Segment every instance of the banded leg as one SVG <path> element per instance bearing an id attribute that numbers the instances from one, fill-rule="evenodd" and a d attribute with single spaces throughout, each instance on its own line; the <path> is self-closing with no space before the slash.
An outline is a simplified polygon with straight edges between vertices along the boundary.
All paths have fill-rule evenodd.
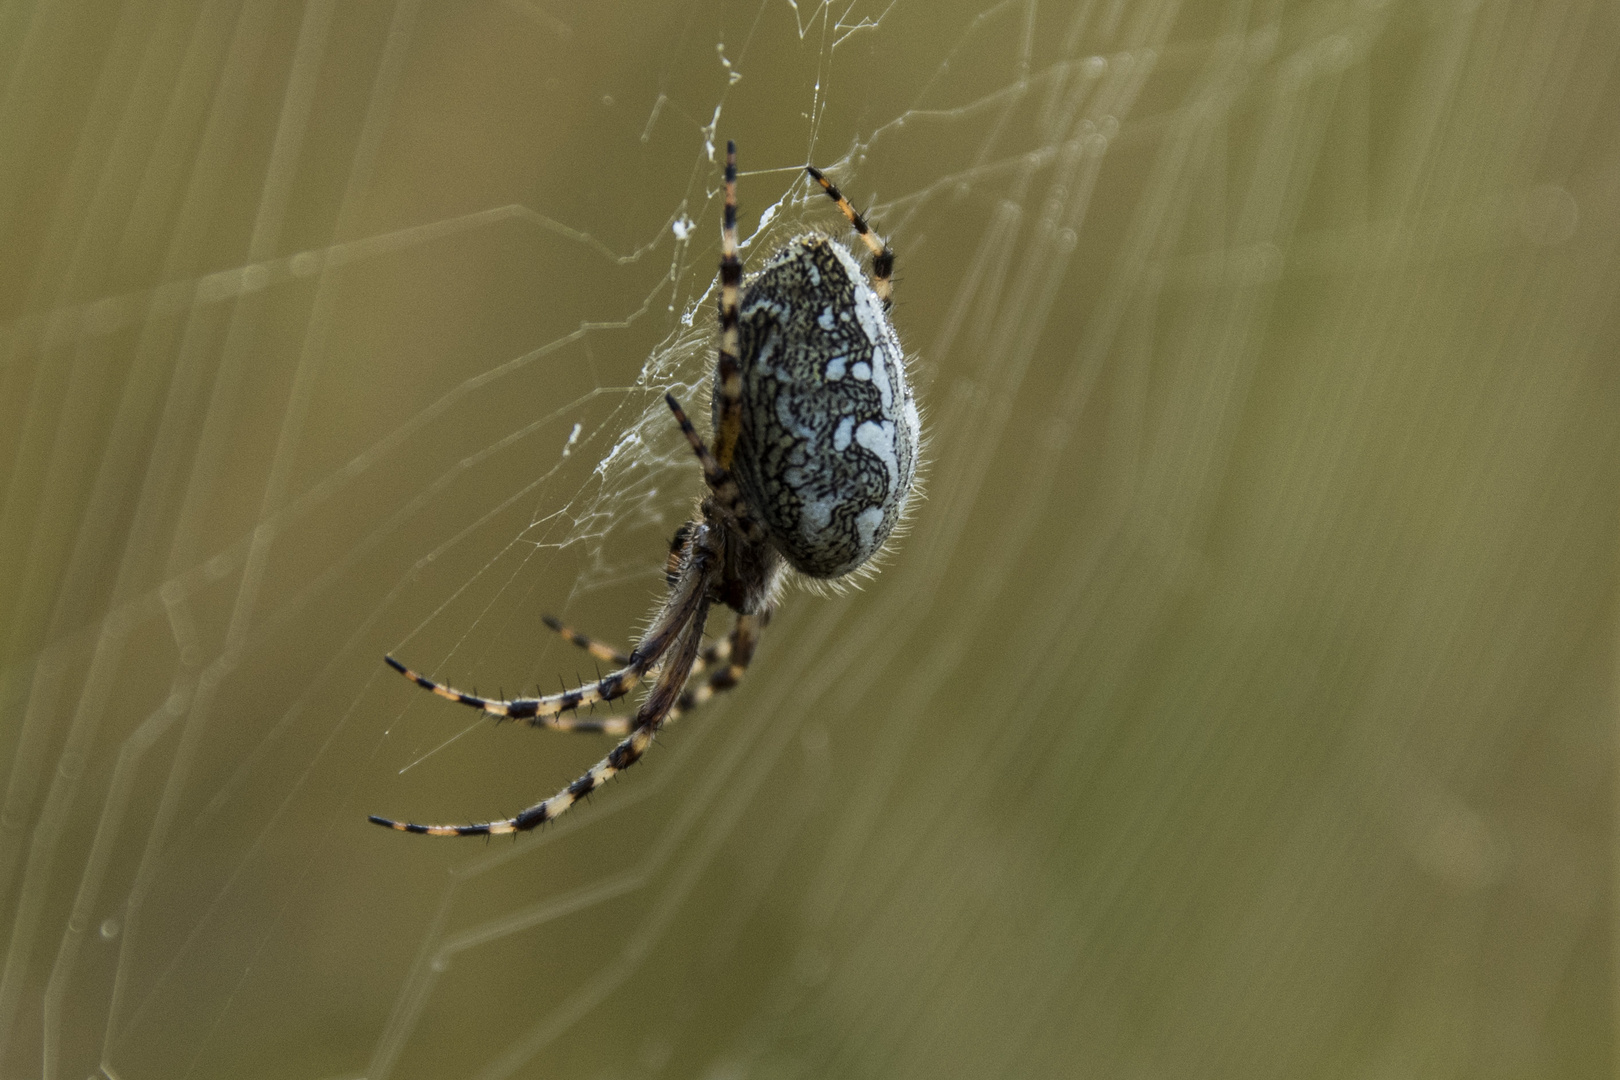
<path id="1" fill-rule="evenodd" d="M 561 731 L 622 736 L 632 729 L 632 716 L 583 717 L 575 715 L 558 717 L 547 723 L 548 728 Z M 697 679 L 718 665 L 726 664 L 731 654 L 732 642 L 729 637 L 715 642 L 702 651 L 695 661 L 689 679 Z M 736 684 L 734 679 L 724 685 L 700 685 L 684 692 L 675 707 L 665 721 L 666 726 L 681 714 L 708 700 L 718 690 L 728 689 Z M 718 680 L 731 665 L 718 672 L 714 672 L 712 678 Z"/>
<path id="2" fill-rule="evenodd" d="M 637 711 L 633 731 L 601 761 L 553 797 L 528 808 L 513 817 L 491 822 L 460 825 L 424 825 L 400 822 L 374 815 L 368 817 L 371 822 L 401 831 L 440 836 L 491 835 L 525 831 L 556 819 L 587 795 L 639 760 L 676 704 L 700 649 L 709 603 L 705 595 L 687 622 L 674 652 L 662 668 L 651 693 Z M 704 573 L 700 583 L 706 593 L 708 575 Z"/>
<path id="3" fill-rule="evenodd" d="M 566 640 L 585 651 L 597 659 L 623 667 L 631 663 L 630 656 L 604 643 L 595 640 L 575 630 L 549 614 L 542 616 L 542 620 L 547 626 Z"/>
<path id="4" fill-rule="evenodd" d="M 697 676 L 720 664 L 724 664 L 731 658 L 733 643 L 729 636 L 715 642 L 701 652 L 694 665 L 692 675 Z"/>
<path id="5" fill-rule="evenodd" d="M 889 245 L 875 234 L 845 196 L 815 167 L 806 165 L 806 171 L 836 203 L 874 256 L 872 268 L 873 288 L 887 310 L 892 304 L 892 277 L 895 257 Z"/>
<path id="6" fill-rule="evenodd" d="M 543 621 L 566 640 L 599 659 L 623 665 L 629 664 L 629 655 L 569 627 L 551 615 L 543 615 Z M 627 716 L 593 717 L 559 716 L 551 726 L 561 730 L 622 736 L 630 731 L 631 721 Z M 714 643 L 704 650 L 695 661 L 692 673 L 694 677 L 729 658 L 731 641 L 727 638 Z"/>
<path id="7" fill-rule="evenodd" d="M 632 662 L 629 655 L 568 626 L 552 615 L 542 615 L 543 622 L 566 640 L 601 660 L 623 666 Z M 668 585 L 673 589 L 678 585 L 686 554 L 688 540 L 703 526 L 700 520 L 686 521 L 674 532 L 670 545 L 665 574 Z M 732 637 L 728 635 L 705 648 L 695 662 L 691 675 L 694 677 L 731 658 Z M 769 611 L 760 616 L 758 625 L 762 629 L 769 619 Z"/>
<path id="8" fill-rule="evenodd" d="M 680 715 L 704 704 L 716 694 L 734 688 L 741 680 L 751 662 L 762 631 L 769 621 L 772 612 L 768 609 L 756 615 L 738 615 L 730 635 L 708 651 L 719 653 L 719 645 L 725 645 L 724 659 L 715 661 L 721 665 L 705 680 L 696 686 L 685 690 L 665 721 L 666 725 L 675 721 Z M 694 667 L 694 674 L 700 673 Z"/>
<path id="9" fill-rule="evenodd" d="M 407 667 L 391 655 L 387 655 L 384 662 L 408 680 L 438 696 L 498 717 L 516 720 L 526 720 L 533 726 L 554 730 L 614 733 L 625 729 L 626 723 L 622 717 L 592 718 L 562 715 L 581 706 L 615 700 L 622 697 L 640 683 L 645 672 L 628 666 L 611 673 L 595 683 L 547 696 L 509 699 L 491 699 L 467 693 L 434 681 Z"/>
<path id="10" fill-rule="evenodd" d="M 742 265 L 738 256 L 736 182 L 736 150 L 734 141 L 728 141 L 725 175 L 725 196 L 720 267 L 718 385 L 720 400 L 719 422 L 715 437 L 714 455 L 722 468 L 730 468 L 741 426 L 741 374 L 739 352 L 738 318 Z"/>
<path id="11" fill-rule="evenodd" d="M 765 539 L 764 530 L 752 516 L 736 482 L 728 470 L 722 467 L 706 446 L 679 404 L 672 394 L 666 393 L 666 401 L 703 468 L 705 480 L 716 498 L 744 537 L 756 543 Z"/>
<path id="12" fill-rule="evenodd" d="M 465 693 L 422 676 L 389 655 L 384 662 L 415 684 L 441 697 L 499 717 L 528 720 L 531 725 L 561 730 L 588 731 L 622 731 L 626 722 L 621 718 L 590 719 L 577 717 L 565 718 L 560 715 L 584 705 L 615 700 L 633 689 L 674 644 L 699 604 L 706 603 L 696 586 L 703 583 L 695 580 L 681 595 L 672 597 L 663 614 L 632 652 L 626 665 L 591 684 L 556 694 L 531 698 L 489 699 Z M 704 578 L 708 575 L 701 570 L 693 577 Z"/>
<path id="13" fill-rule="evenodd" d="M 589 637 L 560 622 L 552 616 L 541 616 L 548 626 L 571 643 L 585 650 L 597 658 L 624 665 L 629 663 L 629 656 L 606 644 Z M 718 664 L 724 663 L 730 658 L 732 643 L 728 636 L 713 643 L 701 652 L 694 664 L 692 676 L 698 676 Z"/>

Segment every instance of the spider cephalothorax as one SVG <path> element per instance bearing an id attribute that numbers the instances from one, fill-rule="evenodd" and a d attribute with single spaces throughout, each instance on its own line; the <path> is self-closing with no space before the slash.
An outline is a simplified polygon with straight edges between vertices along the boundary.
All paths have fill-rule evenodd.
<path id="1" fill-rule="evenodd" d="M 921 430 L 900 344 L 888 316 L 894 257 L 839 191 L 811 166 L 806 171 L 838 205 L 874 256 L 870 284 L 854 256 L 836 241 L 813 233 L 790 241 L 744 286 L 736 236 L 735 145 L 728 142 L 719 301 L 720 338 L 713 393 L 714 441 L 710 451 L 672 394 L 665 400 L 701 464 L 708 490 L 695 517 L 677 530 L 665 571 L 670 593 L 652 626 L 628 655 L 547 619 L 552 628 L 618 669 L 594 683 L 546 697 L 491 701 L 432 682 L 388 656 L 390 666 L 440 696 L 495 714 L 561 730 L 609 732 L 626 735 L 608 756 L 562 791 L 506 820 L 466 825 L 416 825 L 373 816 L 372 822 L 404 831 L 440 835 L 510 834 L 552 820 L 642 756 L 661 726 L 740 680 L 770 617 L 789 566 L 814 579 L 837 580 L 869 563 L 902 517 L 914 483 Z M 578 707 L 620 698 L 654 672 L 653 688 L 631 718 L 579 718 Z M 701 643 L 709 609 L 717 603 L 737 612 L 730 635 L 704 650 Z"/>

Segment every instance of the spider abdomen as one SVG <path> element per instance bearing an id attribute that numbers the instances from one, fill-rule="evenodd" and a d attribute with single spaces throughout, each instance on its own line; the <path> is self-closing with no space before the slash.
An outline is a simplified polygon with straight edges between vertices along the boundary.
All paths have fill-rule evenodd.
<path id="1" fill-rule="evenodd" d="M 731 466 L 740 490 L 780 551 L 797 570 L 817 578 L 838 578 L 858 568 L 878 551 L 901 518 L 914 483 L 920 426 L 899 341 L 880 299 L 867 282 L 856 259 L 837 242 L 816 234 L 793 239 L 745 286 L 739 310 L 739 355 L 742 372 L 742 427 Z"/>

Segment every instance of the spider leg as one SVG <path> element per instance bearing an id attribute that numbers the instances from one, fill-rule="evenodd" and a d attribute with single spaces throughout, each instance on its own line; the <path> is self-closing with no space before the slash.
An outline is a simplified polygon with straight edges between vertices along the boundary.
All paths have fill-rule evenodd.
<path id="1" fill-rule="evenodd" d="M 725 197 L 720 266 L 718 381 L 720 396 L 719 423 L 715 438 L 714 455 L 722 468 L 730 468 L 741 425 L 741 373 L 739 357 L 739 298 L 743 267 L 738 256 L 736 184 L 736 150 L 734 141 L 728 141 L 725 175 Z"/>
<path id="2" fill-rule="evenodd" d="M 727 469 L 723 468 L 704 443 L 679 404 L 672 394 L 666 393 L 666 401 L 703 468 L 705 479 L 715 498 L 744 537 L 752 542 L 763 542 L 766 537 L 764 530 L 752 516 L 735 480 Z"/>
<path id="3" fill-rule="evenodd" d="M 629 656 L 605 644 L 576 631 L 549 616 L 543 616 L 549 625 L 556 621 L 554 628 L 566 639 L 599 658 L 623 665 L 629 664 Z M 695 662 L 692 676 L 701 674 L 718 663 L 723 663 L 729 658 L 732 644 L 729 637 L 715 642 L 703 650 Z"/>
<path id="4" fill-rule="evenodd" d="M 631 664 L 631 658 L 628 654 L 580 633 L 551 615 L 542 615 L 542 620 L 548 627 L 568 641 L 598 659 L 623 667 Z"/>
<path id="5" fill-rule="evenodd" d="M 646 671 L 628 666 L 612 672 L 597 682 L 559 693 L 540 697 L 505 699 L 491 699 L 467 693 L 434 681 L 407 667 L 391 655 L 385 655 L 385 662 L 408 680 L 438 696 L 498 717 L 527 720 L 533 726 L 572 731 L 611 730 L 602 726 L 621 723 L 617 718 L 598 720 L 561 715 L 582 705 L 615 700 L 630 692 L 641 680 Z"/>
<path id="6" fill-rule="evenodd" d="M 551 717 L 545 725 L 556 730 L 622 735 L 630 731 L 630 719 L 626 717 L 587 718 L 576 716 Z M 599 658 L 623 665 L 628 664 L 630 659 L 628 655 L 572 629 L 550 615 L 542 616 L 547 625 L 573 644 L 582 648 Z M 716 641 L 703 650 L 695 660 L 689 678 L 695 678 L 719 664 L 726 664 L 732 654 L 734 635 Z M 688 691 L 682 695 L 682 706 L 689 708 L 695 703 L 688 700 L 694 691 Z M 677 713 L 672 713 L 670 719 L 674 718 Z"/>
<path id="7" fill-rule="evenodd" d="M 591 684 L 552 695 L 502 700 L 482 698 L 436 682 L 410 669 L 390 655 L 384 657 L 387 664 L 415 684 L 443 698 L 501 717 L 528 720 L 531 724 L 560 730 L 622 732 L 626 723 L 622 718 L 593 719 L 561 716 L 583 705 L 614 700 L 631 691 L 678 640 L 680 633 L 704 598 L 691 585 L 672 596 L 662 615 L 633 650 L 626 665 Z M 706 569 L 695 577 L 706 577 Z"/>
<path id="8" fill-rule="evenodd" d="M 724 644 L 724 666 L 717 667 L 707 680 L 684 691 L 665 722 L 666 726 L 676 720 L 680 715 L 704 704 L 716 694 L 735 687 L 741 680 L 751 661 L 761 633 L 770 620 L 771 611 L 767 609 L 755 615 L 738 615 L 731 634 L 709 650 L 718 654 L 720 645 Z M 700 671 L 695 665 L 694 675 Z"/>
<path id="9" fill-rule="evenodd" d="M 666 583 L 672 589 L 677 585 L 687 541 L 695 527 L 694 521 L 686 521 L 678 528 L 671 538 L 665 572 Z"/>
<path id="10" fill-rule="evenodd" d="M 712 674 L 709 686 L 699 686 L 685 691 L 675 709 L 665 721 L 666 726 L 680 714 L 706 701 L 717 691 L 732 688 L 740 678 L 746 664 L 736 665 L 728 663 L 732 655 L 734 642 L 733 637 L 729 636 L 711 644 L 698 655 L 689 674 L 689 682 L 700 677 L 719 665 L 725 665 L 723 669 Z M 563 730 L 622 735 L 630 730 L 631 719 L 624 717 L 595 719 L 571 717 L 558 717 Z"/>
<path id="11" fill-rule="evenodd" d="M 886 309 L 892 305 L 892 279 L 894 263 L 894 253 L 888 244 L 877 237 L 846 197 L 815 167 L 806 165 L 806 171 L 836 203 L 874 256 L 872 268 L 873 287 Z"/>
<path id="12" fill-rule="evenodd" d="M 691 675 L 698 676 L 718 664 L 724 663 L 730 658 L 733 645 L 732 638 L 728 637 L 715 642 L 701 652 L 694 665 Z"/>
<path id="13" fill-rule="evenodd" d="M 546 626 L 574 645 L 584 650 L 597 659 L 622 667 L 631 664 L 630 654 L 580 632 L 550 614 L 542 614 L 542 620 Z M 665 572 L 666 583 L 673 590 L 678 583 L 688 540 L 694 527 L 694 522 L 686 521 L 678 528 L 671 539 Z M 717 646 L 711 646 L 698 661 L 700 667 L 713 660 L 711 654 Z"/>
<path id="14" fill-rule="evenodd" d="M 707 598 L 708 570 L 700 571 L 700 598 L 694 610 L 689 612 L 673 655 L 665 662 L 650 694 L 638 709 L 631 733 L 585 774 L 553 796 L 509 818 L 491 822 L 460 825 L 424 825 L 401 822 L 373 815 L 368 820 L 393 829 L 436 836 L 505 834 L 532 829 L 562 815 L 578 801 L 639 760 L 675 706 L 700 649 L 709 603 Z"/>

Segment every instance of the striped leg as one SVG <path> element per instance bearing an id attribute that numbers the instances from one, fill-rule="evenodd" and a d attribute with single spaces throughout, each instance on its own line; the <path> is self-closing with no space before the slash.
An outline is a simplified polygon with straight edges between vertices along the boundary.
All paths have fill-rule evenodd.
<path id="1" fill-rule="evenodd" d="M 739 683 L 753 656 L 753 648 L 760 638 L 760 632 L 771 619 L 770 611 L 759 615 L 741 615 L 731 633 L 702 651 L 692 663 L 692 672 L 687 679 L 688 687 L 664 720 L 664 727 L 674 724 L 683 712 L 690 712 L 721 691 L 730 689 Z M 573 717 L 559 717 L 574 732 L 601 732 L 621 736 L 630 730 L 630 717 L 615 716 L 595 721 Z M 557 623 L 551 630 L 561 630 L 563 637 L 584 649 L 586 640 L 600 650 L 609 647 Z M 691 684 L 693 679 L 715 668 L 719 669 L 694 688 Z M 546 615 L 548 626 L 557 621 Z M 735 648 L 737 661 L 731 662 Z"/>
<path id="2" fill-rule="evenodd" d="M 717 665 L 726 663 L 730 659 L 732 648 L 732 639 L 728 637 L 715 642 L 705 649 L 699 656 L 693 667 L 692 676 L 700 675 Z"/>
<path id="3" fill-rule="evenodd" d="M 594 683 L 560 693 L 533 698 L 487 699 L 439 684 L 410 669 L 391 656 L 384 656 L 387 664 L 415 684 L 443 698 L 507 719 L 527 719 L 532 725 L 561 730 L 601 731 L 616 732 L 626 730 L 624 718 L 587 719 L 560 715 L 586 705 L 614 700 L 631 691 L 670 649 L 700 603 L 706 603 L 696 586 L 704 583 L 695 579 L 679 595 L 672 596 L 659 620 L 630 654 L 627 664 Z M 696 579 L 707 578 L 706 569 L 701 568 L 692 576 Z"/>
<path id="4" fill-rule="evenodd" d="M 723 659 L 717 660 L 718 666 L 708 679 L 683 692 L 664 724 L 673 723 L 680 715 L 704 704 L 716 694 L 734 688 L 741 680 L 751 661 L 762 631 L 770 620 L 771 613 L 768 609 L 756 615 L 739 615 L 729 636 L 710 650 L 718 655 L 720 645 L 726 646 Z"/>
<path id="5" fill-rule="evenodd" d="M 718 385 L 720 396 L 719 426 L 715 436 L 714 456 L 722 468 L 730 468 L 741 425 L 741 373 L 739 357 L 738 315 L 742 265 L 738 256 L 736 184 L 736 150 L 734 142 L 728 140 L 725 176 L 725 197 L 720 266 Z"/>
<path id="6" fill-rule="evenodd" d="M 722 467 L 706 446 L 674 396 L 666 392 L 666 402 L 702 466 L 706 482 L 719 502 L 744 537 L 752 542 L 762 542 L 766 537 L 764 530 L 752 516 L 736 482 L 728 470 Z"/>
<path id="7" fill-rule="evenodd" d="M 566 640 L 600 660 L 623 667 L 631 664 L 631 656 L 610 646 L 589 637 L 564 624 L 558 619 L 548 614 L 542 616 L 542 620 L 547 626 Z"/>
<path id="8" fill-rule="evenodd" d="M 630 663 L 629 656 L 606 644 L 584 635 L 551 616 L 545 615 L 543 619 L 547 625 L 571 643 L 583 649 L 599 659 L 623 665 Z M 696 660 L 691 674 L 695 677 L 715 666 L 724 663 L 731 657 L 732 639 L 728 637 L 715 642 L 703 650 Z M 628 731 L 628 721 L 615 721 L 624 724 L 623 731 Z"/>
<path id="9" fill-rule="evenodd" d="M 587 795 L 639 760 L 676 704 L 699 651 L 710 601 L 704 595 L 687 621 L 676 648 L 662 668 L 651 693 L 638 709 L 632 732 L 589 771 L 555 795 L 510 818 L 484 823 L 460 825 L 424 825 L 399 822 L 373 815 L 368 820 L 397 830 L 439 836 L 494 835 L 528 830 L 556 819 Z M 702 574 L 700 594 L 707 592 L 707 573 Z"/>
<path id="10" fill-rule="evenodd" d="M 646 669 L 627 666 L 611 673 L 595 683 L 551 695 L 529 698 L 491 699 L 467 693 L 427 678 L 388 655 L 384 661 L 408 680 L 436 695 L 498 717 L 527 720 L 531 725 L 562 731 L 580 731 L 611 732 L 625 729 L 626 723 L 622 717 L 595 718 L 571 717 L 561 715 L 582 706 L 615 700 L 626 694 L 642 681 Z"/>
<path id="11" fill-rule="evenodd" d="M 887 243 L 878 238 L 844 195 L 813 166 L 806 166 L 807 172 L 837 204 L 874 256 L 872 268 L 873 287 L 886 309 L 892 305 L 892 279 L 894 263 L 894 253 Z"/>
<path id="12" fill-rule="evenodd" d="M 622 667 L 630 665 L 632 657 L 623 651 L 589 637 L 568 626 L 553 616 L 542 614 L 542 622 L 570 643 L 584 650 L 596 659 Z M 630 721 L 626 716 L 582 717 L 576 711 L 571 715 L 559 715 L 545 724 L 554 730 L 621 736 L 630 730 Z"/>
<path id="13" fill-rule="evenodd" d="M 580 632 L 565 624 L 553 615 L 545 614 L 542 619 L 546 626 L 571 643 L 598 659 L 621 667 L 629 665 L 631 661 L 629 654 Z M 671 590 L 677 585 L 686 555 L 686 543 L 697 523 L 687 521 L 676 530 L 671 540 L 665 573 L 666 581 Z M 714 662 L 716 650 L 729 646 L 725 639 L 705 651 L 699 659 L 693 673 L 700 671 Z"/>
<path id="14" fill-rule="evenodd" d="M 625 716 L 583 717 L 576 714 L 546 718 L 543 725 L 554 730 L 623 736 L 631 729 L 631 719 Z M 625 653 L 575 630 L 551 615 L 542 615 L 543 622 L 563 638 L 598 659 L 623 666 L 631 664 L 631 657 Z M 713 643 L 701 653 L 694 664 L 692 675 L 697 676 L 718 663 L 724 663 L 730 656 L 731 643 L 729 638 Z"/>

